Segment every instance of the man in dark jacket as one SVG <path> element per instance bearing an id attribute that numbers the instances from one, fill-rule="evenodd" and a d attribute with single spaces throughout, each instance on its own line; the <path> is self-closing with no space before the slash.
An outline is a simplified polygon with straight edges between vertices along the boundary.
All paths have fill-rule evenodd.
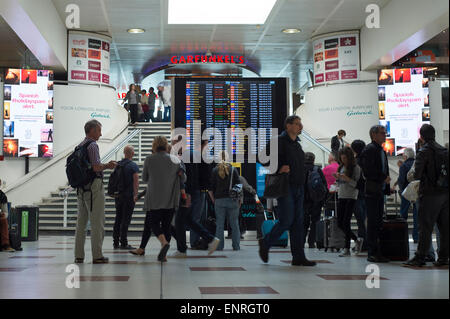
<path id="1" fill-rule="evenodd" d="M 130 144 L 124 148 L 124 159 L 117 164 L 123 167 L 123 172 L 121 184 L 123 188 L 120 191 L 119 196 L 115 200 L 115 205 L 116 211 L 115 222 L 113 230 L 113 245 L 114 249 L 124 249 L 129 250 L 136 249 L 128 244 L 127 235 L 129 226 L 138 196 L 139 180 L 139 168 L 137 164 L 132 161 L 134 154 L 134 149 Z"/>
<path id="2" fill-rule="evenodd" d="M 424 144 L 418 152 L 416 157 L 414 179 L 420 180 L 419 193 L 420 202 L 418 211 L 419 233 L 419 242 L 415 257 L 405 264 L 415 266 L 423 266 L 431 244 L 431 234 L 436 221 L 440 234 L 440 241 L 439 258 L 433 265 L 440 266 L 448 265 L 449 249 L 449 214 L 448 171 L 449 167 L 448 162 L 448 150 L 435 142 L 435 130 L 430 124 L 424 124 L 419 131 Z"/>
<path id="3" fill-rule="evenodd" d="M 324 204 L 324 200 L 326 199 L 328 194 L 327 183 L 324 175 L 321 168 L 314 164 L 315 158 L 315 154 L 308 152 L 305 155 L 305 181 L 304 216 L 304 227 L 305 231 L 304 236 L 304 240 L 306 243 L 306 237 L 308 236 L 308 243 L 309 248 L 315 248 L 316 236 L 316 224 L 320 219 L 321 210 Z M 308 184 L 309 176 L 316 168 L 322 180 L 324 193 L 325 194 L 323 199 L 319 200 L 309 193 L 308 188 Z M 309 236 L 308 233 L 308 229 L 309 231 Z"/>
<path id="4" fill-rule="evenodd" d="M 274 245 L 285 231 L 289 229 L 292 258 L 293 256 L 292 265 L 297 266 L 316 266 L 315 262 L 307 260 L 304 251 L 304 210 L 303 206 L 304 198 L 304 186 L 305 182 L 304 159 L 305 155 L 300 143 L 299 135 L 303 128 L 300 117 L 293 115 L 286 118 L 285 125 L 285 130 L 278 137 L 278 164 L 277 173 L 289 173 L 289 195 L 277 198 L 279 210 L 279 221 L 265 237 L 259 240 L 259 254 L 263 262 L 267 263 L 268 261 L 270 247 Z M 267 166 L 268 164 L 261 163 Z"/>
<path id="5" fill-rule="evenodd" d="M 343 129 L 339 130 L 337 135 L 332 138 L 331 143 L 331 149 L 333 153 L 337 156 L 340 149 L 344 148 L 345 144 L 342 138 L 346 136 L 346 134 L 345 130 L 341 130 Z"/>
<path id="6" fill-rule="evenodd" d="M 384 126 L 376 125 L 370 129 L 370 136 L 373 141 L 366 146 L 361 155 L 361 164 L 365 180 L 365 191 L 367 211 L 367 227 L 368 259 L 369 262 L 388 262 L 389 260 L 381 255 L 379 240 L 381 231 L 384 212 L 384 195 L 390 195 L 390 181 L 387 155 L 381 146 L 386 140 L 386 130 Z"/>

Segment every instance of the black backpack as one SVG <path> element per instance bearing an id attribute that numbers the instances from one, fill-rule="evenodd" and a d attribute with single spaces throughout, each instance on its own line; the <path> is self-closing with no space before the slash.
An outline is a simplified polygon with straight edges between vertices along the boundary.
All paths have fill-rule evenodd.
<path id="1" fill-rule="evenodd" d="M 107 192 L 108 196 L 116 198 L 121 193 L 125 190 L 126 185 L 125 184 L 125 173 L 124 175 L 125 168 L 128 163 L 119 162 L 115 169 L 114 170 L 111 174 L 109 179 L 108 184 Z"/>
<path id="2" fill-rule="evenodd" d="M 316 166 L 314 166 L 312 171 L 309 172 L 307 180 L 307 189 L 309 197 L 312 201 L 316 202 L 320 202 L 324 200 L 327 194 L 327 189 L 326 185 L 324 185 L 322 178 L 319 172 L 319 168 Z"/>
<path id="3" fill-rule="evenodd" d="M 433 148 L 435 154 L 436 180 L 436 185 L 438 189 L 448 189 L 449 185 L 449 175 L 448 177 L 449 169 L 449 163 L 448 150 L 443 148 Z"/>
<path id="4" fill-rule="evenodd" d="M 72 154 L 67 158 L 66 167 L 66 173 L 70 186 L 74 188 L 81 188 L 85 186 L 93 181 L 95 177 L 95 173 L 89 160 L 87 148 L 93 141 L 90 140 L 81 146 L 77 146 Z"/>

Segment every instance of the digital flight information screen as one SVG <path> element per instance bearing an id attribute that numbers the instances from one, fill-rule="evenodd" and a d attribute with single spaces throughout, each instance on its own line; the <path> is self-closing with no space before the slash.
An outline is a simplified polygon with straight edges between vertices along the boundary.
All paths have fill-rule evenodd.
<path id="1" fill-rule="evenodd" d="M 185 140 L 187 151 L 199 150 L 200 146 L 199 136 L 210 141 L 207 152 L 209 156 L 217 156 L 221 150 L 227 150 L 229 161 L 257 192 L 260 197 L 263 193 L 264 182 L 266 170 L 253 159 L 258 158 L 258 152 L 265 148 L 271 137 L 275 135 L 274 128 L 278 129 L 278 135 L 282 132 L 288 108 L 288 80 L 284 78 L 175 78 L 174 83 L 174 124 L 175 128 L 185 128 Z M 255 218 L 256 211 L 254 197 L 244 197 L 244 203 L 241 213 L 247 229 L 252 230 L 256 229 Z M 215 131 L 212 135 L 211 130 Z"/>
<path id="2" fill-rule="evenodd" d="M 175 80 L 175 127 L 181 127 L 186 128 L 186 143 L 189 150 L 194 149 L 194 133 L 203 132 L 210 127 L 220 131 L 219 141 L 216 140 L 215 147 L 225 149 L 227 145 L 231 145 L 230 155 L 234 156 L 239 154 L 244 156 L 244 162 L 248 162 L 248 153 L 255 155 L 265 146 L 272 135 L 272 128 L 282 129 L 287 112 L 287 80 L 283 78 L 184 78 Z M 252 129 L 250 136 L 243 134 L 248 128 Z"/>

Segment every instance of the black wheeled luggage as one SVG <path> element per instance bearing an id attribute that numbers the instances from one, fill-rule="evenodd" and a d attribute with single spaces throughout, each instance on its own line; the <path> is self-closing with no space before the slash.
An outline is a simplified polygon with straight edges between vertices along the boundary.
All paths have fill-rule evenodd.
<path id="1" fill-rule="evenodd" d="M 388 215 L 386 211 L 383 221 L 382 228 L 380 236 L 380 245 L 381 255 L 393 261 L 405 261 L 409 259 L 409 247 L 408 224 L 406 220 L 401 217 L 398 213 L 398 205 L 396 205 L 396 215 Z M 397 192 L 395 192 L 395 204 L 397 204 Z"/>

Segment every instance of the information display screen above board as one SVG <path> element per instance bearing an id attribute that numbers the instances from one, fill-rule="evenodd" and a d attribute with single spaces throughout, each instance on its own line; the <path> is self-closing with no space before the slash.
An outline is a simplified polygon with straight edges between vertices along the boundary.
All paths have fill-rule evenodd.
<path id="1" fill-rule="evenodd" d="M 246 155 L 250 153 L 256 155 L 266 144 L 271 135 L 272 128 L 282 129 L 287 112 L 287 78 L 196 78 L 190 79 L 175 79 L 175 126 L 186 128 L 187 134 L 187 146 L 191 151 L 194 147 L 194 134 L 197 129 L 202 133 L 209 128 L 214 128 L 222 133 L 222 150 L 231 143 L 233 155 Z M 245 130 L 249 128 L 253 129 L 254 133 L 251 137 L 252 141 L 251 146 L 246 139 L 240 139 L 238 129 Z M 226 129 L 231 129 L 232 137 L 228 137 Z M 264 139 L 259 138 L 264 135 Z"/>
<path id="2" fill-rule="evenodd" d="M 378 71 L 378 90 L 379 116 L 380 124 L 386 127 L 387 133 L 386 143 L 384 145 L 385 151 L 391 156 L 403 154 L 404 149 L 408 147 L 415 149 L 415 144 L 418 140 L 421 126 L 426 123 L 430 123 L 428 78 L 424 76 L 424 68 L 405 68 L 401 69 L 383 69 Z"/>
<path id="3" fill-rule="evenodd" d="M 353 81 L 359 79 L 359 65 L 360 61 L 359 56 L 359 35 L 358 31 L 353 33 L 340 33 L 320 36 L 314 39 L 313 40 L 314 70 L 314 84 L 316 85 L 334 82 L 348 81 L 351 80 Z"/>
<path id="4" fill-rule="evenodd" d="M 45 70 L 11 69 L 7 69 L 5 74 L 3 116 L 3 155 L 6 157 L 53 157 L 53 71 Z"/>
<path id="5" fill-rule="evenodd" d="M 70 31 L 68 39 L 68 73 L 69 81 L 73 81 L 96 84 L 101 83 L 109 85 L 110 83 L 110 50 L 111 38 L 103 35 L 88 32 L 76 31 Z"/>

